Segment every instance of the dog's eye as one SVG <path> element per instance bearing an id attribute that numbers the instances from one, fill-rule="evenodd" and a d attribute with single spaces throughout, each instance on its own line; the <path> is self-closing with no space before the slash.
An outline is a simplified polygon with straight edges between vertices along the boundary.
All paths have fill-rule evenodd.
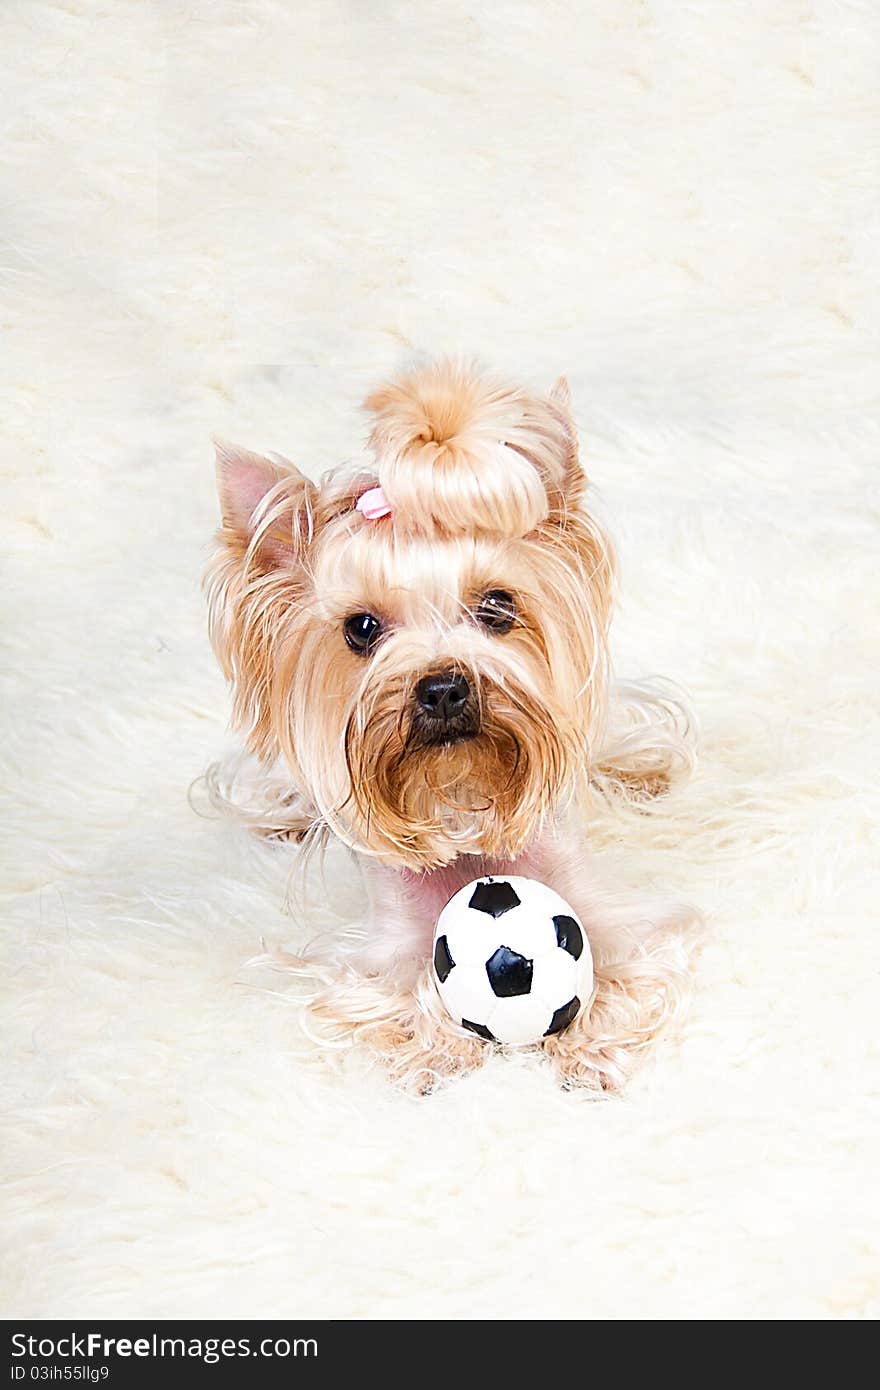
<path id="1" fill-rule="evenodd" d="M 348 617 L 344 624 L 344 631 L 345 639 L 350 648 L 359 653 L 368 653 L 373 647 L 381 634 L 382 628 L 380 620 L 370 613 L 358 613 Z"/>
<path id="2" fill-rule="evenodd" d="M 516 605 L 511 594 L 505 591 L 493 590 L 483 595 L 476 610 L 476 617 L 480 623 L 494 631 L 501 633 L 509 631 L 513 626 L 517 617 Z"/>

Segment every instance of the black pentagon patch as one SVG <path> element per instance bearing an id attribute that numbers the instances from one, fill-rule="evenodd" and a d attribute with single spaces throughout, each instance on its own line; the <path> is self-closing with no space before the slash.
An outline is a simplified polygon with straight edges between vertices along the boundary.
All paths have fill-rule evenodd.
<path id="1" fill-rule="evenodd" d="M 445 982 L 455 964 L 450 952 L 446 935 L 442 935 L 436 939 L 434 954 L 434 965 L 436 973 L 441 983 Z"/>
<path id="2" fill-rule="evenodd" d="M 559 1033 L 569 1026 L 576 1016 L 580 1008 L 580 1001 L 577 996 L 554 1012 L 550 1025 L 543 1036 L 548 1036 Z"/>
<path id="3" fill-rule="evenodd" d="M 520 905 L 520 901 L 511 883 L 503 881 L 486 881 L 478 883 L 469 902 L 469 907 L 497 918 L 506 912 Z"/>
<path id="4" fill-rule="evenodd" d="M 493 1034 L 486 1026 L 470 1021 L 466 1019 L 462 1019 L 462 1026 L 483 1039 L 489 1041 L 496 1041 Z"/>
<path id="5" fill-rule="evenodd" d="M 557 915 L 553 919 L 558 945 L 575 959 L 579 959 L 583 950 L 583 935 L 580 927 L 576 920 L 569 915 Z"/>
<path id="6" fill-rule="evenodd" d="M 533 971 L 533 961 L 524 957 L 506 946 L 500 946 L 486 962 L 487 975 L 494 994 L 499 997 L 510 997 L 524 995 L 530 993 Z"/>

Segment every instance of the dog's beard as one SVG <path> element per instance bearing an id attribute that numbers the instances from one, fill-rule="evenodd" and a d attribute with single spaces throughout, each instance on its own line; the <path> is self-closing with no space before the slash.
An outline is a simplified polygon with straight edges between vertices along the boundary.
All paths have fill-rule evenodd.
<path id="1" fill-rule="evenodd" d="M 476 704 L 459 727 L 434 736 L 412 714 L 412 692 L 408 687 L 384 688 L 358 705 L 348 721 L 343 739 L 351 792 L 342 814 L 355 830 L 359 846 L 393 862 L 422 870 L 437 868 L 466 852 L 513 859 L 537 834 L 569 783 L 575 758 L 586 754 L 571 731 L 566 732 L 558 712 L 508 683 L 503 687 L 469 673 Z"/>

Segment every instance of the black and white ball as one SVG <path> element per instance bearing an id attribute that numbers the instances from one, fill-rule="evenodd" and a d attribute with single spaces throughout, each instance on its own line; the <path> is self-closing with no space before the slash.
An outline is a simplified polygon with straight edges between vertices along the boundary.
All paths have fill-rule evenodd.
<path id="1" fill-rule="evenodd" d="M 547 885 L 522 876 L 488 877 L 467 884 L 450 899 L 439 916 L 434 939 L 433 962 L 438 991 L 450 1015 L 464 1027 L 486 1040 L 509 1044 L 531 1044 L 568 1027 L 591 997 L 593 981 L 592 959 L 585 930 L 570 905 Z"/>

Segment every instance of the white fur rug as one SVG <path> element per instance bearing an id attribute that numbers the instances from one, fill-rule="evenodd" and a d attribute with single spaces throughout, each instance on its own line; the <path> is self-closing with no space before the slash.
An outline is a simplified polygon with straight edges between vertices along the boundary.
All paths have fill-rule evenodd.
<path id="1" fill-rule="evenodd" d="M 4 787 L 3 1139 L 6 1315 L 675 1318 L 859 1318 L 878 1313 L 878 759 L 880 755 L 876 290 L 878 12 L 873 5 L 779 0 L 753 6 L 531 0 L 443 5 L 264 0 L 22 0 L 3 7 L 5 210 L 3 283 Z M 305 924 L 284 912 L 292 849 L 263 846 L 189 808 L 188 785 L 225 746 L 226 693 L 207 645 L 199 578 L 216 513 L 209 433 L 288 453 L 316 473 L 359 449 L 361 394 L 413 351 L 465 350 L 538 383 L 569 373 L 586 453 L 622 550 L 622 597 L 615 642 L 622 674 L 669 673 L 693 692 L 705 744 L 697 780 L 650 816 L 595 824 L 594 846 L 628 883 L 669 885 L 706 909 L 710 927 L 689 1024 L 616 1103 L 562 1095 L 536 1060 L 510 1056 L 425 1102 L 397 1095 L 362 1055 L 316 1048 L 287 977 L 248 964 L 267 941 L 303 940 L 330 906 L 356 911 L 356 878 L 335 868 Z"/>

